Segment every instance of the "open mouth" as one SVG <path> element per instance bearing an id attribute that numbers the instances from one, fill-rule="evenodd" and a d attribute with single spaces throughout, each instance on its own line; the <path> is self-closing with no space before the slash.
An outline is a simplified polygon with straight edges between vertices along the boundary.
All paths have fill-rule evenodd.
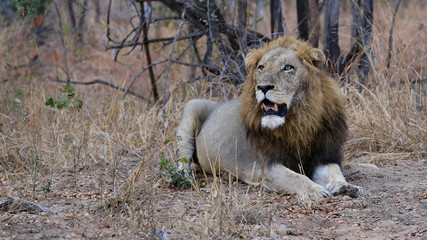
<path id="1" fill-rule="evenodd" d="M 287 111 L 287 105 L 285 104 L 277 104 L 272 102 L 267 99 L 264 99 L 261 103 L 262 108 L 262 112 L 263 116 L 274 115 L 281 117 L 283 117 L 286 115 Z"/>

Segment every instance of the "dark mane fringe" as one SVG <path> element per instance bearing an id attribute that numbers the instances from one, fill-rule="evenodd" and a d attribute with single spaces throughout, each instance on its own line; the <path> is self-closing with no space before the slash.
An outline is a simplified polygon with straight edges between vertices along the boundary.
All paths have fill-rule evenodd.
<path id="1" fill-rule="evenodd" d="M 248 71 L 247 81 L 243 89 L 240 113 L 247 130 L 247 135 L 266 157 L 265 167 L 274 163 L 280 163 L 295 171 L 304 173 L 311 178 L 314 167 L 319 164 L 335 163 L 340 164 L 342 156 L 341 149 L 346 139 L 347 133 L 346 115 L 344 105 L 344 97 L 335 81 L 326 74 L 324 70 L 317 65 L 316 58 L 312 53 L 312 46 L 291 36 L 286 36 L 268 44 L 261 49 L 256 49 L 249 53 L 246 60 L 246 64 Z M 294 49 L 308 70 L 302 80 L 303 87 L 299 89 L 297 93 L 303 96 L 301 102 L 293 102 L 285 119 L 285 125 L 273 130 L 262 128 L 261 123 L 262 114 L 260 105 L 256 100 L 254 88 L 256 84 L 253 75 L 258 62 L 264 54 L 279 47 Z"/>

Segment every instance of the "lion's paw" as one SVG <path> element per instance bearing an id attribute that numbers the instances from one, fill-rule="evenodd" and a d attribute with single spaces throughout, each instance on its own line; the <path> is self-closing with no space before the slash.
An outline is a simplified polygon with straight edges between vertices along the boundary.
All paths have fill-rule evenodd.
<path id="1" fill-rule="evenodd" d="M 184 161 L 179 161 L 178 164 L 177 171 L 179 172 L 183 172 L 185 177 L 188 179 L 192 179 L 192 172 L 200 172 L 201 170 L 201 169 L 200 165 L 193 163 L 190 164 Z"/>
<path id="2" fill-rule="evenodd" d="M 312 201 L 317 202 L 322 200 L 330 196 L 329 192 L 322 186 L 318 184 L 314 184 L 308 188 L 304 191 L 298 192 L 296 195 L 296 196 L 300 202 L 308 202 Z"/>
<path id="3" fill-rule="evenodd" d="M 346 183 L 341 185 L 337 185 L 331 186 L 333 185 L 328 184 L 327 188 L 331 190 L 330 191 L 334 196 L 339 195 L 345 195 L 349 196 L 353 198 L 357 198 L 362 196 L 363 194 L 363 188 L 359 186 L 354 185 L 349 183 Z"/>

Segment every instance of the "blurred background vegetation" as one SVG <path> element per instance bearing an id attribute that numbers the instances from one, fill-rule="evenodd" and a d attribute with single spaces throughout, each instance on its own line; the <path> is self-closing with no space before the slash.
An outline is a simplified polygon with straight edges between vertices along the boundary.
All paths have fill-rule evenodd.
<path id="1" fill-rule="evenodd" d="M 238 96 L 245 81 L 244 55 L 251 49 L 285 34 L 296 35 L 323 50 L 328 58 L 327 70 L 338 81 L 347 97 L 350 133 L 345 149 L 345 161 L 349 162 L 361 157 L 367 157 L 369 161 L 378 165 L 403 159 L 425 159 L 427 155 L 426 88 L 427 8 L 425 1 L 357 0 L 304 1 L 280 0 L 193 0 L 126 1 L 72 0 L 0 0 L 0 180 L 1 184 L 0 198 L 12 195 L 32 200 L 49 202 L 53 199 L 76 198 L 94 199 L 96 208 L 89 204 L 79 207 L 73 201 L 73 210 L 69 215 L 89 226 L 106 217 L 127 219 L 123 225 L 129 232 L 142 231 L 139 236 L 150 236 L 157 223 L 177 214 L 168 209 L 154 222 L 154 209 L 158 201 L 159 187 L 175 185 L 171 181 L 176 163 L 175 133 L 185 101 L 195 98 L 227 101 Z M 235 204 L 240 211 L 254 206 L 248 201 L 227 200 L 233 213 Z M 208 236 L 216 236 L 220 228 L 206 232 L 201 226 L 189 232 L 196 235 L 199 231 Z M 102 208 L 102 213 L 85 216 L 81 209 L 90 208 L 93 213 Z M 213 206 L 223 206 L 221 202 L 207 202 Z M 220 213 L 212 211 L 209 216 L 211 220 Z M 205 218 L 207 227 L 214 226 Z"/>

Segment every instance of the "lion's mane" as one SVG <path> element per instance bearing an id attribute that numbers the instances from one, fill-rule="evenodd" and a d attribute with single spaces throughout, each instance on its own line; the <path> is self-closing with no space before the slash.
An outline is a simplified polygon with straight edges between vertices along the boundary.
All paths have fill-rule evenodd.
<path id="1" fill-rule="evenodd" d="M 341 148 L 346 138 L 347 132 L 346 117 L 344 105 L 344 97 L 335 81 L 327 75 L 323 68 L 325 61 L 324 55 L 315 50 L 307 43 L 290 36 L 286 36 L 277 40 L 266 44 L 263 48 L 252 50 L 246 58 L 246 65 L 248 72 L 247 81 L 242 92 L 240 114 L 247 129 L 248 136 L 267 157 L 265 160 L 268 165 L 278 161 L 293 170 L 299 172 L 303 172 L 308 176 L 312 175 L 313 167 L 320 163 L 324 164 L 331 163 L 340 163 L 342 157 Z M 261 127 L 262 114 L 260 105 L 257 101 L 255 95 L 256 82 L 254 78 L 254 73 L 261 58 L 265 53 L 279 48 L 294 49 L 307 69 L 302 76 L 300 88 L 296 93 L 299 97 L 291 103 L 284 125 L 273 130 Z"/>

